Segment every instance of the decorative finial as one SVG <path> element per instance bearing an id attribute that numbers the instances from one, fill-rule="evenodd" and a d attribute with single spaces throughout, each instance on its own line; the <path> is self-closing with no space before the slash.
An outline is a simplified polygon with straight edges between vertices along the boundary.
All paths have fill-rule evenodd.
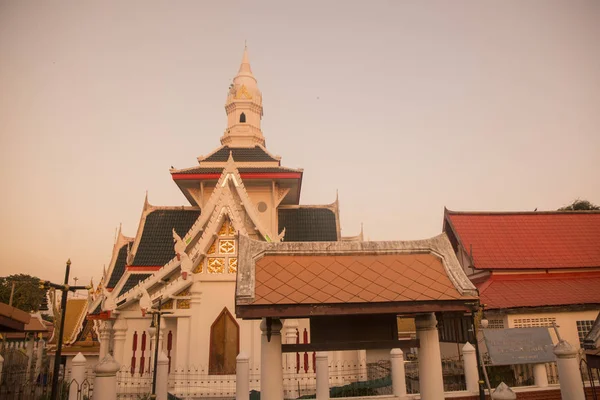
<path id="1" fill-rule="evenodd" d="M 244 44 L 246 50 L 247 48 L 247 40 L 245 40 L 245 46 Z"/>
<path id="2" fill-rule="evenodd" d="M 71 265 L 71 261 L 70 258 L 69 258 L 66 263 L 67 266 L 70 266 Z"/>

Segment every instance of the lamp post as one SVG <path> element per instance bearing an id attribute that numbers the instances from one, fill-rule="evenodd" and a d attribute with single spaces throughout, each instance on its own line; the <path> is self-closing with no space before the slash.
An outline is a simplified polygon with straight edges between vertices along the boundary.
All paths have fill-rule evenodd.
<path id="1" fill-rule="evenodd" d="M 51 400 L 56 400 L 58 395 L 58 378 L 62 353 L 63 334 L 67 304 L 68 292 L 70 291 L 74 292 L 77 290 L 90 289 L 86 286 L 69 286 L 68 284 L 71 262 L 69 258 L 66 263 L 65 277 L 63 285 L 55 284 L 48 281 L 40 281 L 40 288 L 47 289 L 51 287 L 62 291 L 61 306 L 61 315 L 60 328 L 58 332 L 57 346 L 55 354 L 52 379 Z"/>
<path id="2" fill-rule="evenodd" d="M 479 386 L 479 400 L 485 400 L 485 394 L 484 383 L 483 377 L 486 375 L 482 361 L 480 353 L 478 335 L 478 330 L 476 326 L 476 316 L 479 311 L 481 311 L 483 317 L 483 312 L 484 306 L 478 302 L 473 305 L 471 310 L 472 324 L 472 329 L 474 342 L 475 346 L 479 378 L 478 382 Z M 482 328 L 487 328 L 489 322 L 487 319 L 481 318 L 481 324 Z"/>
<path id="3" fill-rule="evenodd" d="M 153 373 L 152 386 L 151 399 L 156 399 L 156 389 L 157 369 L 157 365 L 159 349 L 160 329 L 161 319 L 162 315 L 171 314 L 173 313 L 169 311 L 161 311 L 162 301 L 162 297 L 159 297 L 157 309 L 146 312 L 152 315 L 152 319 L 150 329 L 154 329 L 154 336 L 155 334 L 154 345 L 155 345 L 154 352 Z"/>

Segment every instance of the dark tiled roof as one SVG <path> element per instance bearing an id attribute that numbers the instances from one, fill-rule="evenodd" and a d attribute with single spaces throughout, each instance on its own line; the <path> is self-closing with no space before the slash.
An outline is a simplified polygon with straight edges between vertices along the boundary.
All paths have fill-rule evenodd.
<path id="1" fill-rule="evenodd" d="M 126 262 L 127 254 L 127 248 L 128 244 L 124 244 L 119 250 L 115 264 L 108 283 L 106 286 L 108 288 L 114 288 L 125 271 Z"/>
<path id="2" fill-rule="evenodd" d="M 153 274 L 147 274 L 143 273 L 145 274 L 134 274 L 130 275 L 119 293 L 117 297 L 121 296 L 122 295 L 134 287 L 141 281 L 142 281 L 148 277 Z"/>
<path id="3" fill-rule="evenodd" d="M 177 234 L 183 238 L 188 232 L 194 223 L 200 215 L 200 210 L 171 209 L 169 210 L 156 210 L 147 215 L 142 234 L 134 259 L 131 266 L 162 266 L 175 257 L 172 230 L 174 227 Z"/>
<path id="4" fill-rule="evenodd" d="M 291 172 L 302 172 L 299 170 L 290 168 L 282 167 L 244 167 L 237 170 L 241 173 L 251 173 L 255 172 L 260 173 L 268 173 Z M 198 167 L 196 168 L 190 169 L 183 171 L 179 171 L 173 172 L 179 174 L 205 174 L 222 173 L 223 168 Z"/>
<path id="5" fill-rule="evenodd" d="M 239 162 L 252 161 L 279 161 L 272 157 L 261 148 L 257 146 L 252 148 L 230 148 L 228 145 L 223 147 L 202 161 L 209 162 L 224 162 L 228 160 L 231 151 L 234 160 Z"/>
<path id="6" fill-rule="evenodd" d="M 337 237 L 336 216 L 332 210 L 324 208 L 299 208 L 295 209 L 279 209 L 278 212 L 279 221 L 278 226 L 279 233 L 285 228 L 286 230 L 284 240 L 288 242 L 311 241 L 337 241 Z"/>

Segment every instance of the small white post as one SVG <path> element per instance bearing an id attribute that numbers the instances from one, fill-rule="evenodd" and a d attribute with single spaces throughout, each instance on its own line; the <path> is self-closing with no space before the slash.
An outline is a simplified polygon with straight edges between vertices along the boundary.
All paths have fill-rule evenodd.
<path id="1" fill-rule="evenodd" d="M 156 400 L 167 400 L 168 396 L 168 366 L 169 360 L 167 356 L 161 349 L 159 352 L 157 363 L 156 390 Z"/>
<path id="2" fill-rule="evenodd" d="M 578 352 L 571 344 L 564 340 L 560 340 L 554 347 L 554 353 L 557 358 L 557 365 L 562 399 L 577 400 L 585 400 L 585 396 L 583 384 L 577 359 Z"/>
<path id="3" fill-rule="evenodd" d="M 466 385 L 466 391 L 473 393 L 479 393 L 479 378 L 476 355 L 476 350 L 473 345 L 468 342 L 462 347 L 463 359 L 464 370 Z"/>
<path id="4" fill-rule="evenodd" d="M 316 352 L 316 400 L 329 400 L 329 381 L 328 360 L 328 356 L 327 352 Z"/>
<path id="5" fill-rule="evenodd" d="M 503 382 L 501 382 L 492 394 L 491 396 L 493 400 L 516 400 L 517 397 L 515 392 Z"/>
<path id="6" fill-rule="evenodd" d="M 402 349 L 396 348 L 390 351 L 391 370 L 391 374 L 393 391 L 394 396 L 403 399 L 407 398 L 405 370 L 403 354 Z"/>
<path id="7" fill-rule="evenodd" d="M 118 363 L 114 359 L 110 353 L 97 364 L 95 368 L 94 391 L 94 400 L 113 400 L 117 398 L 117 373 L 120 367 Z"/>
<path id="8" fill-rule="evenodd" d="M 0 385 L 2 382 L 2 374 L 4 359 L 0 353 Z"/>
<path id="9" fill-rule="evenodd" d="M 249 356 L 244 352 L 240 352 L 236 358 L 236 400 L 249 400 Z"/>
<path id="10" fill-rule="evenodd" d="M 71 380 L 72 381 L 68 382 L 69 386 L 69 400 L 79 400 L 78 391 L 81 390 L 84 379 L 85 381 L 86 369 L 85 371 L 86 363 L 86 359 L 80 351 L 72 360 L 72 365 Z"/>
<path id="11" fill-rule="evenodd" d="M 549 387 L 548 386 L 548 380 L 546 368 L 545 364 L 541 363 L 538 363 L 533 365 L 533 369 L 534 381 L 535 385 L 541 388 Z"/>

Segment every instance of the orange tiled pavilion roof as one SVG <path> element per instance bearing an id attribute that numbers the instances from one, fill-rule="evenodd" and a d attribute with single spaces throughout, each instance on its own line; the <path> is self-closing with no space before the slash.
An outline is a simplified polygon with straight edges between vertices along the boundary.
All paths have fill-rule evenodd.
<path id="1" fill-rule="evenodd" d="M 339 315 L 354 313 L 392 313 L 410 310 L 421 311 L 464 310 L 466 303 L 478 300 L 475 288 L 465 275 L 458 262 L 447 237 L 443 234 L 431 239 L 407 242 L 322 242 L 272 243 L 258 242 L 240 235 L 240 253 L 236 299 L 238 316 L 253 318 L 266 316 Z"/>

